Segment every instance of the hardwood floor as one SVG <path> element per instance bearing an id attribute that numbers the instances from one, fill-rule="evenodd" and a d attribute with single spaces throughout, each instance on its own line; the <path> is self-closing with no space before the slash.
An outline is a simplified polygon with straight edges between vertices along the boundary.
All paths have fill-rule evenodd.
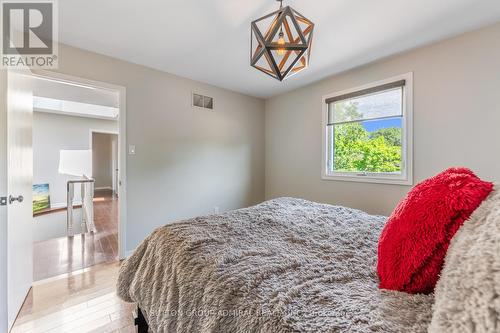
<path id="1" fill-rule="evenodd" d="M 11 333 L 76 332 L 135 332 L 132 314 L 135 307 L 134 304 L 126 303 L 120 300 L 116 295 L 115 285 L 120 263 L 116 262 L 102 264 L 71 273 L 66 277 L 58 277 L 35 283 L 28 296 L 20 312 Z"/>
<path id="2" fill-rule="evenodd" d="M 34 280 L 36 281 L 63 274 L 102 263 L 114 261 L 118 259 L 118 199 L 114 197 L 110 191 L 97 191 L 94 200 L 94 218 L 97 232 L 93 234 L 88 234 L 76 235 L 73 237 L 65 237 L 34 243 Z"/>
<path id="3" fill-rule="evenodd" d="M 132 313 L 135 308 L 134 304 L 125 303 L 116 296 L 116 281 L 120 264 L 118 260 L 118 200 L 109 192 L 96 192 L 94 203 L 94 215 L 97 232 L 93 234 L 79 235 L 71 238 L 66 237 L 35 243 L 34 248 L 34 276 L 35 282 L 27 297 L 12 329 L 11 333 L 80 332 L 135 332 Z"/>

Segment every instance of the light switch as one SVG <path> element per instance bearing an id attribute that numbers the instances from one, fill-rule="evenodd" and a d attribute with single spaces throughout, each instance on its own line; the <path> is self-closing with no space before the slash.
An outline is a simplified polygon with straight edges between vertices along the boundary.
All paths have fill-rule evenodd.
<path id="1" fill-rule="evenodd" d="M 129 145 L 128 152 L 129 155 L 135 155 L 136 149 L 135 145 Z"/>

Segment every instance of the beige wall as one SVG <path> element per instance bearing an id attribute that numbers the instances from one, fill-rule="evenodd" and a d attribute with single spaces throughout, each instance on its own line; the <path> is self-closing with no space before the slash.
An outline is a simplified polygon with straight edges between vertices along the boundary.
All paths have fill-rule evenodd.
<path id="1" fill-rule="evenodd" d="M 450 166 L 465 166 L 474 170 L 479 176 L 489 180 L 500 181 L 500 23 L 493 26 L 403 54 L 341 74 L 292 92 L 266 100 L 266 198 L 285 196 L 303 197 L 317 201 L 354 207 L 373 213 L 388 214 L 411 187 L 405 186 L 332 181 L 321 180 L 321 100 L 323 95 L 409 72 L 414 71 L 414 180 L 418 182 Z"/>
<path id="2" fill-rule="evenodd" d="M 127 155 L 127 202 L 126 251 L 133 250 L 154 228 L 176 220 L 214 212 L 214 207 L 220 207 L 221 211 L 252 205 L 264 200 L 264 101 L 137 65 L 67 46 L 61 44 L 58 71 L 63 73 L 124 86 L 127 90 L 127 126 L 126 130 L 127 144 L 136 146 L 136 155 Z M 193 91 L 215 98 L 215 111 L 210 111 L 191 108 L 191 95 Z"/>

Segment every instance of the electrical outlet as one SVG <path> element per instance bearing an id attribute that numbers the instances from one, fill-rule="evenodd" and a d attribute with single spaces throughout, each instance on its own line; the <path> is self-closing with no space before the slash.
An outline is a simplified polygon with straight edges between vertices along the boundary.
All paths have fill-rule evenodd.
<path id="1" fill-rule="evenodd" d="M 215 206 L 214 209 L 214 214 L 219 214 L 219 207 Z"/>

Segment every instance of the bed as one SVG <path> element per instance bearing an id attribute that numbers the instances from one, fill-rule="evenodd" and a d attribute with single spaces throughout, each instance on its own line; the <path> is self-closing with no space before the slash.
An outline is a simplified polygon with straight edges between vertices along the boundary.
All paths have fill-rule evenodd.
<path id="1" fill-rule="evenodd" d="M 152 332 L 396 332 L 426 332 L 432 317 L 433 295 L 415 295 L 378 289 L 378 279 L 376 273 L 378 238 L 387 218 L 383 216 L 374 216 L 355 209 L 316 203 L 296 198 L 279 198 L 248 208 L 228 212 L 223 214 L 200 217 L 164 226 L 154 231 L 122 265 L 117 285 L 119 297 L 129 302 L 136 302 L 139 308 L 139 323 L 144 328 L 146 323 Z"/>

